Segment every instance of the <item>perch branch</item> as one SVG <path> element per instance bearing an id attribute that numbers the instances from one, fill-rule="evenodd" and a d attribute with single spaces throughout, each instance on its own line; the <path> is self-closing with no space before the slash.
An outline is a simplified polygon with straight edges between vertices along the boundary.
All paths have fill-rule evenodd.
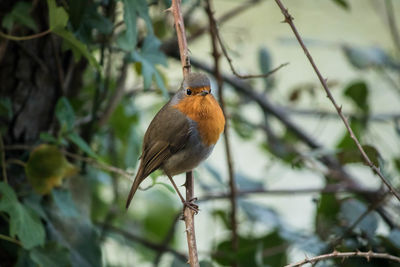
<path id="1" fill-rule="evenodd" d="M 361 154 L 365 162 L 372 170 L 375 173 L 379 176 L 382 181 L 387 187 L 393 196 L 394 195 L 400 202 L 400 195 L 396 191 L 393 186 L 389 183 L 380 170 L 369 158 L 349 124 L 347 118 L 343 115 L 342 111 L 342 107 L 337 104 L 327 84 L 327 80 L 322 76 L 311 55 L 305 45 L 293 22 L 293 17 L 289 14 L 288 9 L 284 6 L 280 0 L 275 0 L 275 1 L 281 10 L 284 17 L 284 22 L 289 24 L 297 40 L 302 48 L 320 81 L 328 97 L 334 106 L 338 114 L 344 123 L 346 128 L 349 133 L 352 140 L 353 140 Z"/>
<path id="2" fill-rule="evenodd" d="M 299 262 L 287 265 L 284 267 L 294 267 L 301 266 L 305 264 L 310 263 L 312 264 L 322 260 L 325 260 L 335 258 L 340 258 L 344 260 L 350 257 L 357 257 L 364 258 L 368 261 L 369 261 L 373 258 L 385 259 L 396 262 L 400 263 L 400 258 L 386 253 L 378 253 L 370 251 L 366 252 L 362 252 L 358 251 L 354 252 L 339 252 L 335 251 L 329 254 L 320 255 L 315 257 L 309 258 L 310 259 L 307 258 Z"/>
<path id="3" fill-rule="evenodd" d="M 190 73 L 191 69 L 186 37 L 184 23 L 181 10 L 181 0 L 172 0 L 172 4 L 169 10 L 171 10 L 174 18 L 174 22 L 178 41 L 179 51 L 183 74 L 184 78 Z M 185 222 L 187 239 L 189 255 L 189 263 L 191 267 L 199 267 L 199 263 L 198 258 L 195 231 L 194 219 L 195 211 L 185 206 L 184 209 L 184 218 Z M 186 201 L 191 202 L 194 198 L 194 185 L 193 172 L 191 171 L 186 173 L 186 180 L 185 184 L 186 190 Z"/>
<path id="4" fill-rule="evenodd" d="M 239 243 L 237 227 L 237 215 L 236 184 L 231 151 L 230 141 L 229 136 L 229 124 L 227 119 L 226 121 L 224 132 L 225 150 L 229 176 L 230 199 L 231 207 L 231 214 L 230 214 L 232 234 L 231 243 L 233 253 L 237 253 L 239 247 Z M 211 9 L 211 0 L 207 0 L 205 9 L 209 19 L 209 23 L 210 35 L 212 43 L 212 53 L 214 60 L 214 75 L 216 79 L 217 83 L 218 95 L 222 111 L 226 117 L 225 101 L 223 95 L 223 80 L 221 75 L 220 66 L 220 53 L 218 47 L 218 31 L 216 21 L 214 17 L 213 12 Z M 237 266 L 237 262 L 233 262 L 231 266 Z"/>

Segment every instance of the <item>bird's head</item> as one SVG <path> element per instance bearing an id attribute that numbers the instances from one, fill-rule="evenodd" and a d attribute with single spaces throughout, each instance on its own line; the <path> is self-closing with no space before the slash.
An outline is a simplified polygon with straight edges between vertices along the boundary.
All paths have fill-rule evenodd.
<path id="1" fill-rule="evenodd" d="M 210 81 L 208 77 L 204 74 L 200 73 L 190 73 L 184 80 L 181 88 L 183 95 L 187 97 L 200 96 L 206 96 L 211 93 Z"/>

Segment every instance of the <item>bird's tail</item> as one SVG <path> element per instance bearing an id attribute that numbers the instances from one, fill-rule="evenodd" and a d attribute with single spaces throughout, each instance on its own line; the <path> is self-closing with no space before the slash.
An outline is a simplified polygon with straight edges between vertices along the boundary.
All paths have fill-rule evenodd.
<path id="1" fill-rule="evenodd" d="M 133 183 L 129 194 L 128 197 L 126 204 L 126 208 L 127 210 L 129 206 L 133 197 L 137 190 L 140 184 L 144 179 L 143 175 L 142 166 L 140 166 L 136 176 Z"/>

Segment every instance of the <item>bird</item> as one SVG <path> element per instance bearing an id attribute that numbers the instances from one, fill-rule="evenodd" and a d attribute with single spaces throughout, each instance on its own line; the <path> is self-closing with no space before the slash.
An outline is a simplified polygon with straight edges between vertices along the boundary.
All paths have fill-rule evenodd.
<path id="1" fill-rule="evenodd" d="M 183 80 L 179 89 L 173 96 L 159 111 L 154 117 L 146 131 L 143 139 L 142 154 L 140 158 L 140 164 L 126 202 L 126 209 L 128 209 L 134 195 L 142 182 L 153 172 L 158 169 L 161 169 L 169 179 L 184 205 L 198 212 L 198 207 L 191 200 L 187 201 L 181 195 L 172 177 L 176 175 L 190 171 L 196 167 L 210 155 L 221 134 L 224 130 L 225 124 L 225 119 L 223 111 L 211 92 L 211 87 L 209 78 L 204 73 L 189 73 Z"/>

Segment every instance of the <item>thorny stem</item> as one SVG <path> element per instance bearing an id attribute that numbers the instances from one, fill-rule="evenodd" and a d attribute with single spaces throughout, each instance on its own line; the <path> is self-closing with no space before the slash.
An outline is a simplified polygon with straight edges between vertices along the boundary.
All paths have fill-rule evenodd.
<path id="1" fill-rule="evenodd" d="M 352 140 L 353 140 L 361 154 L 365 162 L 372 170 L 375 173 L 380 177 L 382 181 L 387 187 L 393 196 L 394 195 L 400 202 L 400 196 L 393 187 L 387 180 L 378 168 L 373 163 L 369 158 L 349 124 L 347 118 L 343 115 L 342 110 L 342 106 L 339 106 L 331 93 L 330 89 L 328 88 L 327 81 L 321 74 L 312 57 L 305 45 L 293 22 L 293 17 L 289 14 L 288 9 L 284 6 L 280 0 L 275 0 L 275 1 L 281 10 L 284 17 L 284 22 L 289 24 L 295 36 L 311 64 L 321 83 L 328 97 L 334 106 L 338 114 L 344 123 L 346 128 L 349 133 Z"/>
<path id="2" fill-rule="evenodd" d="M 342 258 L 344 261 L 346 258 L 353 257 L 358 257 L 365 258 L 368 262 L 372 258 L 376 258 L 385 259 L 400 263 L 400 258 L 386 253 L 378 253 L 370 251 L 366 252 L 362 252 L 358 251 L 354 252 L 341 252 L 335 251 L 329 254 L 320 255 L 315 257 L 309 258 L 307 258 L 302 261 L 284 266 L 287 267 L 292 267 L 303 266 L 303 265 L 308 263 L 312 263 L 312 264 L 322 260 L 325 260 L 333 258 Z"/>
<path id="3" fill-rule="evenodd" d="M 184 23 L 180 6 L 181 6 L 181 0 L 172 0 L 172 4 L 169 10 L 171 10 L 174 18 L 174 22 L 177 36 L 183 75 L 185 77 L 190 73 L 191 69 L 186 37 Z M 191 209 L 185 206 L 184 211 L 184 217 L 186 229 L 187 239 L 189 254 L 189 263 L 191 267 L 199 267 L 195 234 L 194 218 L 195 212 Z M 185 184 L 186 190 L 186 201 L 189 202 L 194 198 L 194 185 L 193 172 L 191 171 L 186 173 L 186 180 Z"/>
<path id="4" fill-rule="evenodd" d="M 232 233 L 231 245 L 232 247 L 233 253 L 237 253 L 239 246 L 238 240 L 237 225 L 237 207 L 236 192 L 237 192 L 234 172 L 231 152 L 229 134 L 229 126 L 227 121 L 226 123 L 224 133 L 225 148 L 229 177 L 230 196 L 231 208 L 231 214 L 230 214 Z M 213 11 L 211 9 L 211 0 L 207 0 L 205 8 L 209 19 L 209 23 L 213 52 L 212 52 L 214 60 L 214 73 L 217 83 L 219 100 L 220 102 L 221 108 L 226 118 L 225 102 L 223 96 L 223 81 L 220 70 L 220 55 L 218 47 L 218 42 L 217 38 L 218 32 L 215 19 L 213 15 Z M 233 262 L 231 266 L 237 266 L 237 263 Z"/>

